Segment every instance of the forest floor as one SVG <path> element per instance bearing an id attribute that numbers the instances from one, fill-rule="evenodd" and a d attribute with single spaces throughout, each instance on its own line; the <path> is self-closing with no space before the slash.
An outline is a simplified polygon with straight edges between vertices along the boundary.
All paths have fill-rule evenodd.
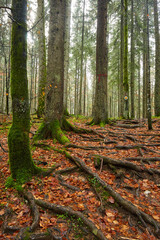
<path id="1" fill-rule="evenodd" d="M 160 119 L 153 119 L 153 130 L 148 132 L 146 120 L 136 121 L 114 121 L 109 126 L 108 124 L 103 127 L 86 125 L 87 119 L 72 117 L 68 120 L 77 127 L 92 129 L 91 133 L 81 133 L 66 132 L 67 137 L 70 139 L 71 144 L 66 147 L 52 140 L 44 140 L 34 144 L 32 138 L 39 126 L 41 121 L 35 118 L 32 119 L 32 123 L 30 137 L 33 160 L 39 167 L 48 168 L 54 166 L 56 167 L 49 176 L 43 177 L 34 176 L 30 181 L 23 185 L 27 195 L 26 199 L 14 189 L 5 187 L 6 180 L 10 175 L 8 160 L 8 152 L 7 135 L 8 129 L 11 124 L 11 117 L 6 117 L 1 115 L 0 124 L 0 208 L 0 239 L 36 239 L 40 240 L 59 239 L 63 240 L 86 239 L 94 239 L 133 240 L 137 239 L 142 240 L 151 240 L 160 239 L 160 125 Z M 33 225 L 37 218 L 38 223 L 34 232 L 29 238 L 21 238 L 19 230 Z M 99 235 L 96 239 L 97 231 Z M 69 158 L 66 152 L 70 154 Z"/>

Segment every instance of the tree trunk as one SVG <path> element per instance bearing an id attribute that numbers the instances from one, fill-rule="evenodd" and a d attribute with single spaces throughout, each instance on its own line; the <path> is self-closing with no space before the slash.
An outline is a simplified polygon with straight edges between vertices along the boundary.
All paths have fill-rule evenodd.
<path id="1" fill-rule="evenodd" d="M 83 113 L 85 117 L 86 114 L 86 91 L 87 85 L 87 81 L 86 76 L 87 78 L 86 73 L 86 69 L 87 59 L 85 65 L 84 78 L 84 96 L 83 94 L 84 98 L 83 105 L 84 103 L 83 109 Z"/>
<path id="2" fill-rule="evenodd" d="M 10 167 L 12 178 L 16 180 L 21 183 L 28 179 L 31 175 L 38 172 L 39 170 L 34 164 L 31 155 L 29 144 L 30 117 L 28 94 L 27 69 L 27 27 L 26 23 L 27 13 L 27 0 L 12 0 L 12 11 L 14 20 L 12 24 L 11 59 L 11 90 L 12 102 L 13 120 L 11 128 L 9 132 L 8 140 L 9 148 L 9 159 Z"/>
<path id="3" fill-rule="evenodd" d="M 128 75 L 128 0 L 125 0 L 124 3 L 125 12 L 124 25 L 124 58 L 123 63 L 124 64 L 123 68 L 124 66 L 123 75 L 124 73 L 123 78 L 124 95 L 125 106 L 123 107 L 125 108 L 124 110 L 124 114 L 125 118 L 129 119 L 129 92 Z"/>
<path id="4" fill-rule="evenodd" d="M 70 41 L 70 29 L 71 13 L 71 0 L 67 0 L 66 3 L 66 10 L 65 31 L 65 35 L 64 52 L 64 111 L 65 115 L 68 111 L 67 112 L 68 89 L 68 84 L 69 78 L 68 80 L 69 63 L 69 57 Z"/>
<path id="5" fill-rule="evenodd" d="M 46 57 L 45 38 L 45 28 L 44 9 L 44 0 L 38 0 L 38 1 L 37 20 L 39 21 L 37 27 L 38 25 L 38 29 L 37 33 L 38 35 L 38 39 L 39 47 L 38 45 L 39 57 L 39 77 L 38 96 L 38 103 L 37 114 L 38 118 L 42 117 L 43 113 L 44 115 L 45 97 L 45 93 L 46 75 Z"/>
<path id="6" fill-rule="evenodd" d="M 155 114 L 156 116 L 160 116 L 160 37 L 159 28 L 158 11 L 157 0 L 154 0 L 154 17 L 155 33 L 155 41 L 156 45 L 155 52 L 156 57 L 155 60 Z"/>
<path id="7" fill-rule="evenodd" d="M 49 34 L 48 57 L 47 80 L 45 95 L 46 99 L 45 104 L 45 119 L 44 123 L 40 128 L 37 134 L 37 138 L 44 138 L 51 137 L 58 140 L 60 143 L 64 144 L 69 141 L 67 137 L 64 134 L 61 129 L 63 118 L 63 107 L 64 79 L 64 43 L 65 21 L 65 1 L 54 0 L 50 0 L 50 17 Z"/>
<path id="8" fill-rule="evenodd" d="M 107 5 L 108 1 L 106 0 L 98 0 L 98 9 L 97 30 L 97 36 L 96 57 L 96 89 L 95 98 L 94 111 L 94 115 L 93 122 L 96 124 L 106 123 L 108 121 L 107 90 L 107 71 L 108 67 L 107 50 L 107 44 L 106 40 L 107 34 Z"/>
<path id="9" fill-rule="evenodd" d="M 150 90 L 151 92 L 150 87 L 150 59 L 149 42 L 149 17 L 148 4 L 148 0 L 146 0 L 147 16 L 147 24 L 146 22 L 147 26 L 146 39 L 147 44 L 145 45 L 147 46 L 146 51 L 146 75 L 147 91 L 147 110 L 148 126 L 148 130 L 152 130 L 152 126 L 151 111 L 151 95 Z"/>
<path id="10" fill-rule="evenodd" d="M 144 9 L 143 24 L 143 118 L 146 118 L 147 116 L 147 90 L 146 85 L 147 87 L 146 80 L 146 46 L 147 48 L 146 43 L 146 29 L 147 15 L 146 8 L 144 5 Z"/>
<path id="11" fill-rule="evenodd" d="M 135 48 L 134 33 L 135 35 L 134 30 L 134 5 L 133 0 L 131 2 L 131 117 L 133 120 L 135 116 L 134 99 L 134 89 L 135 87 L 134 88 L 135 83 L 134 85 L 135 77 Z"/>
<path id="12" fill-rule="evenodd" d="M 80 83 L 80 87 L 79 102 L 79 113 L 81 116 L 82 112 L 82 93 L 83 77 L 83 66 L 84 50 L 84 28 L 85 12 L 85 0 L 83 2 L 83 12 L 82 27 L 82 39 L 81 54 L 81 68 Z"/>
<path id="13" fill-rule="evenodd" d="M 119 85 L 120 91 L 120 117 L 124 117 L 124 101 L 123 86 L 123 74 L 124 66 L 123 68 L 124 62 L 123 63 L 124 55 L 124 2 L 125 1 L 121 0 L 121 46 L 120 61 L 120 87 Z"/>

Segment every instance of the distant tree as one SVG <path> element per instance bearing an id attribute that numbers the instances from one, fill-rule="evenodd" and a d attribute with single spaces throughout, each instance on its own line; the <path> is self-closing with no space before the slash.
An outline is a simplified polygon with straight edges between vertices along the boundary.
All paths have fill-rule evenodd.
<path id="1" fill-rule="evenodd" d="M 148 0 L 146 0 L 145 4 L 147 16 L 146 29 L 146 77 L 147 93 L 147 111 L 148 125 L 148 129 L 151 130 L 152 130 L 151 108 L 151 98 L 150 81 L 150 52 L 149 31 L 149 15 L 148 4 Z"/>
<path id="2" fill-rule="evenodd" d="M 27 61 L 27 27 L 26 23 L 27 13 L 27 0 L 12 0 L 12 12 L 14 20 L 12 24 L 11 59 L 11 90 L 12 102 L 13 120 L 12 125 L 10 129 L 8 137 L 9 151 L 9 161 L 12 178 L 16 180 L 21 183 L 28 179 L 32 174 L 38 173 L 41 170 L 35 166 L 32 159 L 31 154 L 29 143 L 30 117 L 30 113 L 28 97 L 27 67 L 26 65 Z"/>
<path id="3" fill-rule="evenodd" d="M 44 0 L 37 0 L 38 4 L 37 17 L 38 24 L 37 31 L 39 47 L 38 51 L 39 53 L 39 77 L 38 96 L 38 102 L 37 115 L 39 118 L 43 116 L 41 115 L 44 114 L 45 100 L 45 93 L 46 75 L 46 55 L 45 36 L 45 27 L 44 8 Z"/>
<path id="4" fill-rule="evenodd" d="M 156 116 L 160 116 L 160 35 L 159 28 L 158 11 L 157 0 L 154 0 L 154 17 L 155 33 L 155 57 L 156 55 L 155 64 L 155 114 Z"/>
<path id="5" fill-rule="evenodd" d="M 123 80 L 124 96 L 125 105 L 124 108 L 124 116 L 125 118 L 129 118 L 129 90 L 128 73 L 128 0 L 124 0 L 124 47 L 123 70 Z"/>
<path id="6" fill-rule="evenodd" d="M 66 12 L 65 29 L 64 52 L 64 114 L 68 115 L 67 105 L 68 101 L 68 90 L 69 72 L 69 61 L 70 43 L 70 32 L 71 14 L 71 0 L 66 0 Z"/>
<path id="7" fill-rule="evenodd" d="M 135 24 L 134 21 L 134 2 L 135 1 L 131 0 L 131 82 L 130 80 L 131 84 L 131 118 L 134 118 L 135 116 L 135 98 L 134 100 L 135 96 L 134 92 L 135 90 L 135 36 L 134 27 L 135 29 L 134 24 Z"/>

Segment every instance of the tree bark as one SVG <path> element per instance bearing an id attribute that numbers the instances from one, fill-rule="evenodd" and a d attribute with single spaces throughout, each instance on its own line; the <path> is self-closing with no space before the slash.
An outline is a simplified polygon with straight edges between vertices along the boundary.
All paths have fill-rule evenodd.
<path id="1" fill-rule="evenodd" d="M 134 30 L 134 4 L 133 0 L 131 2 L 131 118 L 134 119 L 135 115 L 134 100 L 134 96 L 135 96 L 134 92 L 135 86 L 134 88 L 135 82 L 134 84 L 135 78 L 135 46 L 134 33 L 135 35 Z"/>
<path id="2" fill-rule="evenodd" d="M 44 9 L 44 0 L 37 0 L 38 2 L 37 18 L 38 24 L 38 29 L 37 33 L 38 35 L 38 39 L 39 47 L 38 45 L 39 57 L 39 77 L 38 96 L 38 105 L 37 114 L 38 118 L 42 117 L 43 113 L 44 115 L 45 97 L 45 93 L 46 75 L 46 56 L 45 37 L 45 28 Z"/>
<path id="3" fill-rule="evenodd" d="M 124 3 L 125 12 L 124 15 L 124 50 L 123 69 L 124 73 L 123 78 L 124 96 L 125 105 L 124 108 L 124 117 L 128 119 L 129 117 L 129 92 L 128 75 L 128 0 L 125 0 Z"/>
<path id="4" fill-rule="evenodd" d="M 125 1 L 121 0 L 121 42 L 120 63 L 120 117 L 123 117 L 124 115 L 124 101 L 123 97 L 124 99 L 123 88 L 123 65 L 124 61 L 123 63 L 124 55 L 124 2 Z"/>
<path id="5" fill-rule="evenodd" d="M 96 124 L 106 123 L 108 120 L 108 113 L 107 94 L 107 70 L 108 66 L 107 51 L 107 44 L 106 40 L 107 34 L 107 5 L 108 1 L 107 0 L 101 1 L 103 0 L 98 0 L 98 11 L 97 32 L 97 36 L 96 57 L 96 89 L 95 98 L 94 111 L 94 115 L 93 122 Z"/>
<path id="6" fill-rule="evenodd" d="M 64 46 L 65 24 L 65 10 L 66 5 L 65 1 L 54 0 L 50 0 L 50 17 L 49 34 L 48 57 L 47 80 L 45 95 L 46 99 L 45 100 L 45 119 L 43 123 L 38 131 L 36 138 L 44 138 L 51 137 L 58 140 L 60 143 L 64 144 L 69 141 L 67 137 L 64 134 L 61 129 L 63 118 L 63 107 L 64 79 Z"/>
<path id="7" fill-rule="evenodd" d="M 146 45 L 147 49 L 146 47 L 146 75 L 147 91 L 147 110 L 148 126 L 148 130 L 152 130 L 152 126 L 151 105 L 151 96 L 150 83 L 151 85 L 150 80 L 150 57 L 149 36 L 149 17 L 148 4 L 148 0 L 146 0 L 147 17 L 147 24 L 146 22 L 147 26 L 146 39 L 147 44 Z"/>
<path id="8" fill-rule="evenodd" d="M 66 3 L 66 12 L 65 29 L 65 35 L 64 52 L 64 113 L 67 113 L 68 91 L 68 84 L 69 78 L 68 74 L 69 68 L 69 57 L 70 41 L 70 29 L 71 13 L 71 0 L 67 0 Z"/>
<path id="9" fill-rule="evenodd" d="M 27 27 L 26 23 L 27 13 L 27 0 L 12 0 L 12 11 L 14 20 L 12 24 L 12 30 L 11 53 L 11 90 L 12 102 L 13 120 L 11 128 L 9 132 L 8 140 L 9 148 L 9 159 L 10 167 L 12 178 L 16 180 L 21 183 L 28 179 L 32 174 L 38 173 L 39 169 L 34 165 L 31 155 L 29 144 L 30 117 L 28 94 L 27 69 Z"/>
<path id="10" fill-rule="evenodd" d="M 155 63 L 155 114 L 156 116 L 160 116 L 160 37 L 159 28 L 158 11 L 157 0 L 154 0 L 154 17 L 155 33 L 155 44 L 156 42 L 155 49 L 155 56 L 156 54 Z"/>

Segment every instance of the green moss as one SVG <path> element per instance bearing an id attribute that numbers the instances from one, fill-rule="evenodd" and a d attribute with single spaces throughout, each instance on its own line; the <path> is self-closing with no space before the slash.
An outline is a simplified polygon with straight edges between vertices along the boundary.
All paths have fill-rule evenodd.
<path id="1" fill-rule="evenodd" d="M 53 141 L 55 141 L 55 139 L 62 144 L 70 143 L 69 142 L 69 140 L 65 135 L 62 130 L 60 126 L 60 122 L 57 120 L 55 120 L 50 123 L 42 123 L 35 136 L 34 137 L 34 141 L 36 141 L 42 139 L 53 138 Z"/>
<path id="2" fill-rule="evenodd" d="M 69 142 L 69 140 L 65 135 L 61 129 L 60 124 L 58 120 L 55 120 L 51 123 L 52 137 L 56 139 L 62 144 L 70 143 Z"/>
<path id="3" fill-rule="evenodd" d="M 41 169 L 35 166 L 31 156 L 30 148 L 29 143 L 29 137 L 27 132 L 24 132 L 20 129 L 13 126 L 12 126 L 9 132 L 8 138 L 9 150 L 9 162 L 11 173 L 13 179 L 16 179 L 17 182 L 21 184 L 30 179 L 32 175 L 39 173 L 41 170 Z"/>

